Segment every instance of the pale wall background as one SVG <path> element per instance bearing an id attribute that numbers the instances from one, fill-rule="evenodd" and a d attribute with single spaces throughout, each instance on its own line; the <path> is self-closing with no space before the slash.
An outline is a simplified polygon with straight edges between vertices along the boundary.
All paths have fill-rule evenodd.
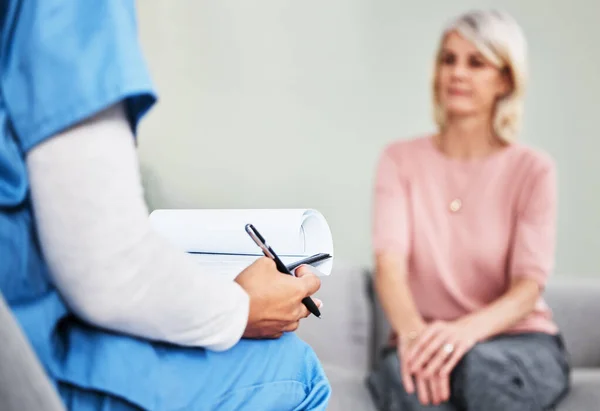
<path id="1" fill-rule="evenodd" d="M 558 164 L 560 175 L 560 199 L 558 273 L 572 275 L 600 275 L 600 136 L 597 126 L 600 110 L 600 0 L 525 0 L 489 1 L 473 0 L 404 2 L 395 0 L 218 0 L 143 0 L 138 2 L 141 38 L 161 100 L 141 126 L 140 153 L 150 208 L 244 208 L 309 207 L 321 210 L 332 225 L 337 257 L 351 262 L 371 264 L 370 237 L 371 190 L 375 160 L 385 144 L 397 138 L 408 138 L 434 130 L 430 115 L 429 79 L 431 62 L 441 28 L 448 18 L 471 7 L 492 6 L 508 10 L 521 22 L 529 39 L 532 79 L 528 97 L 523 140 L 551 152 Z"/>

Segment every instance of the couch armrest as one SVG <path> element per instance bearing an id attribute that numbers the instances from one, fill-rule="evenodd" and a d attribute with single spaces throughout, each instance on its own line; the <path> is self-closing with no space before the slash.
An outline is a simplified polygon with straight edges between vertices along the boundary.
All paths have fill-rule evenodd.
<path id="1" fill-rule="evenodd" d="M 64 407 L 60 399 L 22 330 L 13 316 L 10 309 L 0 293 L 0 410 L 7 411 L 37 410 L 42 411 L 64 411 Z"/>
<path id="2" fill-rule="evenodd" d="M 375 291 L 372 273 L 373 272 L 367 271 L 365 275 L 366 292 L 371 304 L 371 325 L 372 329 L 370 337 L 371 339 L 369 344 L 370 352 L 370 368 L 374 369 L 378 363 L 379 359 L 379 355 L 386 344 L 388 339 L 391 327 L 386 317 Z"/>

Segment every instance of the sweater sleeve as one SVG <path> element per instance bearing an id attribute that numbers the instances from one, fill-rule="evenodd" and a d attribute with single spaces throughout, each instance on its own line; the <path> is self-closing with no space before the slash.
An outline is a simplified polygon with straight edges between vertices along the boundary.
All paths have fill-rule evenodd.
<path id="1" fill-rule="evenodd" d="M 512 245 L 512 255 L 510 273 L 513 278 L 524 277 L 534 279 L 543 289 L 549 275 L 554 268 L 556 233 L 557 205 L 557 191 L 556 172 L 554 164 L 548 162 L 536 172 L 527 188 L 518 211 L 514 241 Z"/>
<path id="2" fill-rule="evenodd" d="M 151 229 L 144 199 L 133 135 L 123 104 L 117 104 L 84 122 L 62 132 L 34 147 L 27 156 L 27 165 L 30 176 L 33 206 L 42 249 L 49 265 L 53 281 L 73 311 L 84 320 L 96 326 L 148 339 L 163 341 L 186 346 L 197 346 L 215 350 L 225 350 L 237 343 L 245 330 L 249 308 L 249 297 L 237 283 L 203 272 L 190 256 L 174 248 Z"/>
<path id="3" fill-rule="evenodd" d="M 409 243 L 410 233 L 406 185 L 399 172 L 397 164 L 386 150 L 380 157 L 377 167 L 375 179 L 373 214 L 373 249 L 375 253 L 388 252 L 406 256 L 409 251 Z"/>

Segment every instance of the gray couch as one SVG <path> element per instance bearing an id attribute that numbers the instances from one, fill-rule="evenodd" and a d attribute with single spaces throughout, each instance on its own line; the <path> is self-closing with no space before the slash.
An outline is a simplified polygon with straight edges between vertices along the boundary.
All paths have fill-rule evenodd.
<path id="1" fill-rule="evenodd" d="M 298 332 L 300 336 L 313 346 L 321 360 L 332 384 L 333 392 L 329 410 L 334 411 L 350 410 L 373 411 L 374 407 L 364 383 L 365 376 L 376 360 L 378 351 L 387 337 L 388 326 L 370 287 L 370 274 L 368 270 L 336 261 L 334 271 L 330 277 L 324 278 L 318 295 L 324 302 L 322 320 L 310 319 L 303 322 Z M 594 321 L 600 317 L 600 279 L 555 276 L 550 282 L 545 293 L 545 298 L 553 310 L 555 318 L 564 335 L 573 368 L 571 391 L 557 411 L 588 411 L 600 409 L 600 326 Z"/>

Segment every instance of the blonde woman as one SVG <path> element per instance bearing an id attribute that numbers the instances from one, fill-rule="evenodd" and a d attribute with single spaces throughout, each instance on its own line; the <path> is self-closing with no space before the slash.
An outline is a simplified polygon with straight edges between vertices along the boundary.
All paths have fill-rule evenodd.
<path id="1" fill-rule="evenodd" d="M 380 410 L 464 410 L 468 411 L 545 410 L 553 407 L 569 389 L 569 367 L 560 334 L 542 297 L 545 282 L 553 267 L 557 200 L 555 165 L 547 155 L 515 142 L 519 129 L 526 79 L 526 42 L 519 26 L 508 14 L 492 11 L 473 11 L 456 18 L 443 33 L 436 61 L 433 85 L 435 116 L 439 129 L 438 134 L 391 143 L 379 159 L 376 180 L 374 216 L 374 248 L 376 256 L 375 287 L 393 331 L 393 344 L 369 379 L 369 387 Z"/>

